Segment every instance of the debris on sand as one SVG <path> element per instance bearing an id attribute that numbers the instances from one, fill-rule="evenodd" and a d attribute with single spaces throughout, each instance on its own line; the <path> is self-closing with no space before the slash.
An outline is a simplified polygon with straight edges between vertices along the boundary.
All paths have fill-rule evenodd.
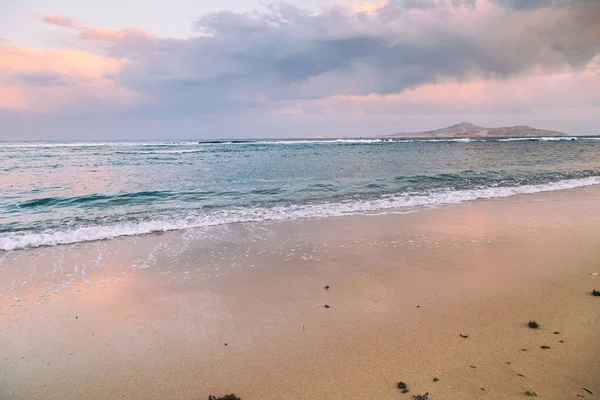
<path id="1" fill-rule="evenodd" d="M 415 395 L 411 398 L 414 400 L 428 400 L 428 392 L 423 395 Z"/>
<path id="2" fill-rule="evenodd" d="M 537 394 L 535 392 L 527 391 L 525 392 L 525 396 L 532 397 L 537 397 Z"/>
<path id="3" fill-rule="evenodd" d="M 231 394 L 221 397 L 214 397 L 216 396 L 209 395 L 208 400 L 240 400 L 242 399 L 238 397 L 233 394 Z"/>
<path id="4" fill-rule="evenodd" d="M 595 289 L 593 289 L 592 294 L 594 296 L 600 296 L 600 291 L 598 291 Z"/>
<path id="5" fill-rule="evenodd" d="M 401 381 L 397 384 L 397 388 L 402 390 L 403 389 L 407 389 L 407 385 L 403 382 Z"/>
<path id="6" fill-rule="evenodd" d="M 540 326 L 536 321 L 530 320 L 528 323 L 529 328 L 535 329 L 539 329 L 540 327 Z"/>
<path id="7" fill-rule="evenodd" d="M 465 335 L 461 333 L 460 336 L 463 338 L 468 338 L 468 335 Z"/>
<path id="8" fill-rule="evenodd" d="M 545 350 L 547 349 L 551 349 L 549 346 L 543 345 L 540 347 Z"/>
<path id="9" fill-rule="evenodd" d="M 324 308 L 328 309 L 329 307 L 330 309 L 330 306 L 326 304 L 325 306 L 324 304 Z"/>
<path id="10" fill-rule="evenodd" d="M 326 285 L 325 287 L 324 285 L 324 288 L 327 292 L 330 288 L 330 286 Z"/>
<path id="11" fill-rule="evenodd" d="M 593 395 L 593 392 L 588 389 L 584 388 L 582 388 L 583 390 L 592 395 Z"/>
<path id="12" fill-rule="evenodd" d="M 438 382 L 439 380 L 439 378 L 435 377 L 433 378 L 433 382 Z"/>

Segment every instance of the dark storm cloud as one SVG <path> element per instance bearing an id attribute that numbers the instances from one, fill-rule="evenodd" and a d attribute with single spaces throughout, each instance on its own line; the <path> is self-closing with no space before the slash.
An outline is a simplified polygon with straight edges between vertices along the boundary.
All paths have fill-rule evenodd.
<path id="1" fill-rule="evenodd" d="M 285 100 L 318 98 L 336 95 L 355 95 L 396 93 L 442 79 L 465 81 L 475 78 L 503 79 L 518 75 L 525 75 L 535 68 L 550 72 L 566 65 L 579 69 L 600 53 L 600 0 L 565 1 L 561 0 L 494 0 L 484 3 L 471 0 L 391 0 L 378 9 L 365 13 L 347 6 L 332 6 L 316 14 L 285 3 L 271 4 L 265 12 L 239 13 L 227 11 L 207 15 L 196 21 L 200 36 L 187 39 L 162 39 L 127 31 L 112 36 L 100 33 L 114 43 L 108 50 L 108 55 L 129 60 L 113 79 L 149 100 L 142 105 L 169 113 L 196 114 L 242 107 L 263 107 Z"/>

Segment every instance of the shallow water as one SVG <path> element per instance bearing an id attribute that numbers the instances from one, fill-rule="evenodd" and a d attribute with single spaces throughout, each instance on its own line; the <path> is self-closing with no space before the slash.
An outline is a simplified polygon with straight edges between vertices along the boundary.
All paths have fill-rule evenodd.
<path id="1" fill-rule="evenodd" d="M 230 223 L 313 218 L 369 213 L 385 213 L 411 210 L 415 207 L 462 202 L 482 198 L 504 197 L 516 194 L 567 189 L 600 183 L 599 165 L 600 141 L 589 138 L 558 140 L 554 138 L 516 139 L 485 140 L 454 139 L 442 140 L 390 140 L 368 139 L 318 140 L 264 140 L 237 142 L 200 143 L 193 141 L 169 142 L 106 142 L 0 143 L 0 251 L 66 244 L 171 230 L 216 226 Z"/>

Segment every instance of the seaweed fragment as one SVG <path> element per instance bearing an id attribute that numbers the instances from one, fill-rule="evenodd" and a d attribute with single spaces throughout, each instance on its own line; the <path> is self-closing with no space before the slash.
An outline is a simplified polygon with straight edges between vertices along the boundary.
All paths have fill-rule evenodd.
<path id="1" fill-rule="evenodd" d="M 527 391 L 525 392 L 525 396 L 532 397 L 537 397 L 537 394 L 535 392 Z"/>
<path id="2" fill-rule="evenodd" d="M 412 396 L 412 399 L 415 400 L 429 400 L 428 393 L 428 392 L 423 395 L 416 395 Z"/>
<path id="3" fill-rule="evenodd" d="M 534 329 L 539 329 L 540 327 L 540 326 L 536 321 L 532 320 L 531 319 L 528 323 L 529 328 Z"/>
<path id="4" fill-rule="evenodd" d="M 242 399 L 238 397 L 233 394 L 229 394 L 222 397 L 217 397 L 210 395 L 209 394 L 208 400 L 240 400 Z"/>

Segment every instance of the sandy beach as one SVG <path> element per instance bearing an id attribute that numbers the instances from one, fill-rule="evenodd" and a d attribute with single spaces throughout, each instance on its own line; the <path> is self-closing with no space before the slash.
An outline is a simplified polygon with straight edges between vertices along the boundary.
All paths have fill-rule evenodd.
<path id="1" fill-rule="evenodd" d="M 368 215 L 289 222 L 231 225 L 198 232 L 182 231 L 4 253 L 0 254 L 0 399 L 201 399 L 233 393 L 245 400 L 320 399 L 406 399 L 429 392 L 429 399 L 522 399 L 528 390 L 541 399 L 595 398 L 600 395 L 600 298 L 590 295 L 600 285 L 600 245 L 600 187 L 478 201 L 391 215 Z M 410 391 L 403 395 L 396 384 L 405 381 Z M 530 319 L 540 323 L 539 330 L 527 327 Z"/>

